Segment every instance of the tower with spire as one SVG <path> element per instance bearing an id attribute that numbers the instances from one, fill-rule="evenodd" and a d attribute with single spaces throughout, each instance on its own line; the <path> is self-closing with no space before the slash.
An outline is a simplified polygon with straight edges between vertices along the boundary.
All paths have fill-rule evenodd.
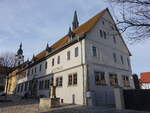
<path id="1" fill-rule="evenodd" d="M 23 63 L 24 61 L 24 57 L 22 47 L 22 43 L 21 43 L 19 48 L 15 57 L 15 66 L 17 66 Z"/>
<path id="2" fill-rule="evenodd" d="M 72 29 L 74 30 L 75 29 L 79 26 L 79 23 L 77 15 L 77 11 L 75 11 L 74 14 L 72 25 Z"/>

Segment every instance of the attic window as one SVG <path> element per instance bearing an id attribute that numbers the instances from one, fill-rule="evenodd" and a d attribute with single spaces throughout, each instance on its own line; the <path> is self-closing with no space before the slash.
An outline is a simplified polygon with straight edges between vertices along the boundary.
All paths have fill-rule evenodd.
<path id="1" fill-rule="evenodd" d="M 99 30 L 100 35 L 101 39 L 103 37 L 103 33 L 102 30 Z"/>

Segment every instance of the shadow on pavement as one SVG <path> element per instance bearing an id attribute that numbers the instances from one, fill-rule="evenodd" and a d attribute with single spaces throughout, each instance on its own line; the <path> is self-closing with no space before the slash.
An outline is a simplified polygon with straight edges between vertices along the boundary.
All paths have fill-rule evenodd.
<path id="1" fill-rule="evenodd" d="M 21 97 L 17 96 L 8 96 L 7 100 L 5 100 L 5 97 L 0 97 L 0 108 L 4 107 L 15 106 L 20 105 L 18 106 L 25 105 L 38 104 L 39 102 L 39 100 L 37 99 L 30 99 L 32 98 L 28 99 L 21 99 Z"/>

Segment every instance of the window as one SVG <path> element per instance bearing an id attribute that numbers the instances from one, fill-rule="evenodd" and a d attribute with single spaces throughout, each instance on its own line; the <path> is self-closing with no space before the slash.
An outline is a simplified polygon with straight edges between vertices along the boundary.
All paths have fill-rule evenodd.
<path id="1" fill-rule="evenodd" d="M 74 74 L 69 74 L 68 77 L 68 86 L 73 85 L 77 85 L 77 73 L 72 73 Z"/>
<path id="2" fill-rule="evenodd" d="M 125 87 L 129 87 L 130 86 L 129 77 L 124 75 L 123 76 L 123 83 Z"/>
<path id="3" fill-rule="evenodd" d="M 92 48 L 92 53 L 95 58 L 97 55 L 97 49 L 94 45 Z"/>
<path id="4" fill-rule="evenodd" d="M 57 59 L 57 64 L 60 64 L 60 56 L 58 56 Z"/>
<path id="5" fill-rule="evenodd" d="M 123 56 L 122 55 L 120 56 L 121 62 L 123 65 L 124 63 Z"/>
<path id="6" fill-rule="evenodd" d="M 70 60 L 70 51 L 68 51 L 67 54 L 67 60 Z"/>
<path id="7" fill-rule="evenodd" d="M 51 77 L 50 80 L 50 85 L 53 86 L 53 77 Z"/>
<path id="8" fill-rule="evenodd" d="M 127 59 L 127 63 L 129 67 L 130 66 L 130 62 L 128 57 Z"/>
<path id="9" fill-rule="evenodd" d="M 118 84 L 117 74 L 114 74 L 110 73 L 109 76 L 110 80 L 110 84 L 114 86 L 117 86 Z"/>
<path id="10" fill-rule="evenodd" d="M 28 83 L 29 82 L 25 82 L 25 86 L 24 90 L 27 91 Z"/>
<path id="11" fill-rule="evenodd" d="M 62 86 L 63 80 L 63 78 L 61 77 L 57 77 L 56 80 L 56 86 Z"/>
<path id="12" fill-rule="evenodd" d="M 17 92 L 21 91 L 20 90 L 20 84 L 18 84 L 17 88 Z"/>
<path id="13" fill-rule="evenodd" d="M 45 80 L 45 89 L 49 89 L 49 83 L 50 81 L 49 80 Z"/>
<path id="14" fill-rule="evenodd" d="M 72 85 L 72 75 L 68 75 L 68 85 Z"/>
<path id="15" fill-rule="evenodd" d="M 113 53 L 113 57 L 115 64 L 117 62 L 116 53 Z"/>
<path id="16" fill-rule="evenodd" d="M 78 47 L 76 47 L 75 50 L 75 57 L 78 57 Z"/>
<path id="17" fill-rule="evenodd" d="M 95 77 L 95 81 L 96 85 L 105 85 L 106 83 L 105 76 L 105 72 L 101 72 L 95 71 L 94 73 Z"/>
<path id="18" fill-rule="evenodd" d="M 21 93 L 23 90 L 23 82 L 21 85 Z"/>
<path id="19" fill-rule="evenodd" d="M 113 42 L 116 43 L 116 38 L 117 37 L 113 36 Z"/>
<path id="20" fill-rule="evenodd" d="M 40 72 L 42 68 L 42 64 L 40 64 L 39 70 Z"/>
<path id="21" fill-rule="evenodd" d="M 76 85 L 77 83 L 77 73 L 73 74 L 73 84 Z"/>
<path id="22" fill-rule="evenodd" d="M 28 69 L 27 76 L 31 75 L 30 74 L 30 69 Z"/>
<path id="23" fill-rule="evenodd" d="M 52 66 L 54 66 L 54 57 L 52 60 Z"/>
<path id="24" fill-rule="evenodd" d="M 47 62 L 45 62 L 45 69 L 47 69 Z"/>
<path id="25" fill-rule="evenodd" d="M 104 20 L 103 22 L 102 20 L 103 26 L 105 24 Z"/>
<path id="26" fill-rule="evenodd" d="M 39 82 L 39 89 L 43 89 L 44 87 L 44 81 L 43 80 Z"/>
<path id="27" fill-rule="evenodd" d="M 106 39 L 106 33 L 107 32 L 103 31 L 104 35 L 104 39 Z"/>
<path id="28" fill-rule="evenodd" d="M 33 73 L 33 67 L 31 71 L 32 71 L 32 75 Z"/>
<path id="29" fill-rule="evenodd" d="M 35 68 L 35 74 L 36 72 L 36 66 Z"/>
<path id="30" fill-rule="evenodd" d="M 100 35 L 101 39 L 103 37 L 103 33 L 102 30 L 99 30 Z"/>

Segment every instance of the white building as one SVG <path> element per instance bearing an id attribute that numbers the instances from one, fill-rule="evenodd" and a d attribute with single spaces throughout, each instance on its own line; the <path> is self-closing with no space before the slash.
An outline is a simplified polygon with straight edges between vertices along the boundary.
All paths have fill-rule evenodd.
<path id="1" fill-rule="evenodd" d="M 56 91 L 56 96 L 60 98 L 62 102 L 66 103 L 85 104 L 105 105 L 110 104 L 114 104 L 114 100 L 113 91 L 114 87 L 130 88 L 134 88 L 133 81 L 131 75 L 132 74 L 130 62 L 130 57 L 131 55 L 121 35 L 118 30 L 110 13 L 108 9 L 105 9 L 93 17 L 83 24 L 79 26 L 77 25 L 79 24 L 76 12 L 74 17 L 73 24 L 73 30 L 69 29 L 69 33 L 51 46 L 47 46 L 46 49 L 34 57 L 33 58 L 29 66 L 20 72 L 21 75 L 22 71 L 26 76 L 18 80 L 18 87 L 16 91 L 18 95 L 23 95 L 27 92 L 34 96 L 44 96 L 49 97 L 50 90 L 49 89 L 49 85 L 57 86 Z"/>
<path id="2" fill-rule="evenodd" d="M 141 89 L 150 89 L 150 72 L 142 72 L 140 75 L 140 81 L 139 79 L 140 83 Z"/>

